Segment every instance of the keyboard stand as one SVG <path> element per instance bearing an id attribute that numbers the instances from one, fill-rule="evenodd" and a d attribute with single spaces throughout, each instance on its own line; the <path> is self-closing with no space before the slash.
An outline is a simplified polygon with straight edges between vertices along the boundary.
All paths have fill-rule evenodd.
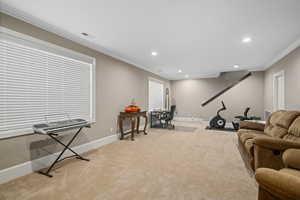
<path id="1" fill-rule="evenodd" d="M 57 138 L 58 134 L 53 133 L 45 134 L 47 135 L 53 139 L 55 141 L 65 147 L 56 159 L 46 171 L 47 172 L 39 171 L 40 175 L 41 174 L 51 178 L 54 176 L 50 174 L 50 172 L 55 165 L 59 162 L 65 159 L 70 157 L 61 158 L 65 152 L 66 150 L 70 150 L 74 155 L 73 156 L 69 156 L 71 157 L 75 156 L 78 160 L 79 159 L 86 161 L 90 161 L 90 160 L 81 156 L 73 150 L 70 147 L 70 146 L 81 131 L 83 127 L 80 127 L 79 129 L 67 144 L 65 144 L 58 139 Z"/>

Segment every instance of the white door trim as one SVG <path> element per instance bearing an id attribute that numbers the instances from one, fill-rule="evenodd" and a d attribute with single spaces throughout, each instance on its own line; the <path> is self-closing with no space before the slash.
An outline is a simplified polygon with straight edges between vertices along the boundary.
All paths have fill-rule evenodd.
<path id="1" fill-rule="evenodd" d="M 273 111 L 277 110 L 278 103 L 277 100 L 278 100 L 277 97 L 278 96 L 277 94 L 278 88 L 277 90 L 278 85 L 277 85 L 276 81 L 278 77 L 282 77 L 283 79 L 283 106 L 284 104 L 283 108 L 285 108 L 285 75 L 284 70 L 278 72 L 273 74 Z"/>

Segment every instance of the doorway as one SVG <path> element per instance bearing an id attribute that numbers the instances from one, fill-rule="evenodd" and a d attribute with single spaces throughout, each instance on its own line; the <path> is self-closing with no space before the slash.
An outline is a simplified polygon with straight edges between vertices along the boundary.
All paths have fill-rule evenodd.
<path id="1" fill-rule="evenodd" d="M 160 110 L 164 108 L 164 85 L 162 81 L 156 79 L 150 78 L 149 77 L 148 84 L 148 107 L 149 111 L 158 110 Z"/>
<path id="2" fill-rule="evenodd" d="M 284 110 L 285 108 L 285 84 L 284 75 L 284 71 L 281 71 L 273 75 L 273 109 L 274 111 L 279 110 Z"/>

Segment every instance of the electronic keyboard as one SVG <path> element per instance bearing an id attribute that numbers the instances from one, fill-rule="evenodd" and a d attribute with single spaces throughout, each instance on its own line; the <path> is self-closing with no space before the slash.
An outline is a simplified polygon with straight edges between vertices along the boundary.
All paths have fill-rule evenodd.
<path id="1" fill-rule="evenodd" d="M 33 125 L 33 129 L 35 133 L 42 134 L 51 134 L 59 132 L 62 132 L 71 129 L 87 127 L 90 127 L 90 123 L 87 121 L 83 119 L 71 119 L 69 120 L 65 120 L 47 123 L 45 123 Z"/>

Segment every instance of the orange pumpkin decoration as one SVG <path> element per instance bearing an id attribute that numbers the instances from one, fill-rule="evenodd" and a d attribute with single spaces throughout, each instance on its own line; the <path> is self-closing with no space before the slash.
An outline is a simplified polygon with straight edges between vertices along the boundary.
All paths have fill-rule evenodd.
<path id="1" fill-rule="evenodd" d="M 133 105 L 129 105 L 131 106 L 127 106 L 125 109 L 125 112 L 139 112 L 141 109 L 137 106 Z"/>
<path id="2" fill-rule="evenodd" d="M 130 105 L 125 108 L 125 112 L 139 112 L 141 110 L 137 105 L 136 107 L 135 99 L 132 99 L 131 105 Z"/>

